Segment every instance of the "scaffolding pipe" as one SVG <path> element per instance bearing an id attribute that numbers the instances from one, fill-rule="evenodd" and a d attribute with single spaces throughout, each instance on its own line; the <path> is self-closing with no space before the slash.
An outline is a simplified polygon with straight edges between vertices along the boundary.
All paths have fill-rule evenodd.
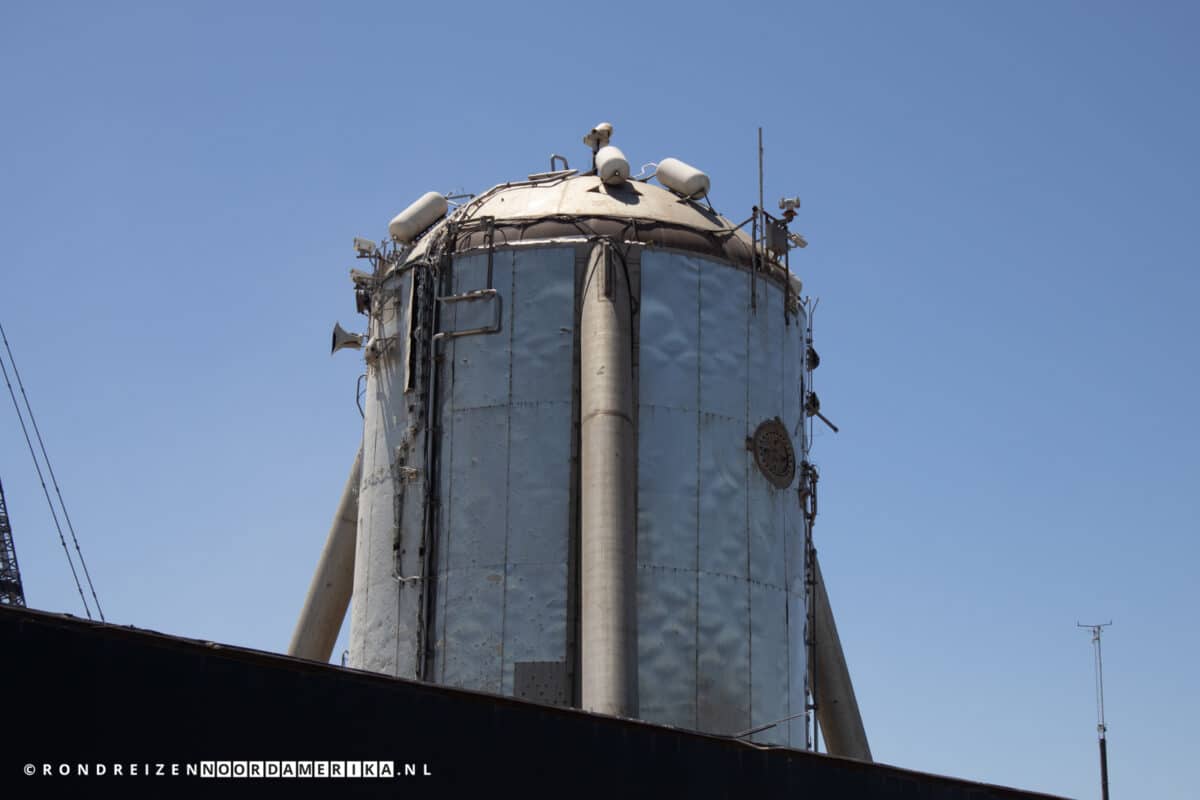
<path id="1" fill-rule="evenodd" d="M 864 726 L 840 640 L 826 588 L 815 552 L 813 558 L 816 600 L 815 619 L 816 633 L 815 660 L 816 672 L 819 676 L 816 714 L 829 754 L 871 762 L 872 758 Z"/>
<path id="2" fill-rule="evenodd" d="M 288 655 L 318 661 L 329 661 L 345 617 L 352 595 L 357 534 L 358 496 L 362 466 L 362 449 L 360 448 L 354 461 L 302 609 L 288 648 Z"/>
<path id="3" fill-rule="evenodd" d="M 636 444 L 633 416 L 631 305 L 627 274 L 614 263 L 610 244 L 600 240 L 591 251 L 583 293 L 580 327 L 581 589 L 581 704 L 585 710 L 625 717 L 637 716 L 637 678 L 634 475 Z"/>

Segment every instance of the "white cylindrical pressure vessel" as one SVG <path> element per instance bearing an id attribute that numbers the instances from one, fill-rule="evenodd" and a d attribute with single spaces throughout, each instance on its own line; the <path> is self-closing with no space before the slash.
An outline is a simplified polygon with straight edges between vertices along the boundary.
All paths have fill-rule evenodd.
<path id="1" fill-rule="evenodd" d="M 673 158 L 667 158 L 658 163 L 656 176 L 661 183 L 669 189 L 688 198 L 696 199 L 706 196 L 710 189 L 710 179 L 708 175 L 700 170 L 680 160 Z"/>
<path id="2" fill-rule="evenodd" d="M 390 235 L 397 241 L 407 244 L 412 242 L 419 234 L 445 215 L 448 209 L 448 203 L 445 197 L 436 192 L 428 192 L 393 218 L 388 227 Z"/>
<path id="3" fill-rule="evenodd" d="M 617 185 L 624 182 L 628 179 L 630 172 L 629 164 L 624 154 L 619 148 L 610 145 L 601 148 L 597 151 L 595 159 L 597 174 L 604 183 L 610 185 Z"/>

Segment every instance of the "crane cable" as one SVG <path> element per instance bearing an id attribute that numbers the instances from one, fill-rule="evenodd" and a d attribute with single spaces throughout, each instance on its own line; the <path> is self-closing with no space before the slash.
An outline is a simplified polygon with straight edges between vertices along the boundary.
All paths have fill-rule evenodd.
<path id="1" fill-rule="evenodd" d="M 0 334 L 29 417 L 56 494 L 83 572 L 101 621 L 106 621 L 64 501 L 38 426 L 5 332 L 0 324 Z M 67 546 L 62 528 L 31 441 L 27 427 L 3 361 L 0 358 L 0 367 L 7 387 L 48 505 L 85 611 L 89 619 L 93 618 L 74 564 Z"/>

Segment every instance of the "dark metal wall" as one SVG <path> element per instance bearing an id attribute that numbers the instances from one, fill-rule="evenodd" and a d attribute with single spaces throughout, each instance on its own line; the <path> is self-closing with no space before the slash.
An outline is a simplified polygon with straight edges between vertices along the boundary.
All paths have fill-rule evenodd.
<path id="1" fill-rule="evenodd" d="M 268 654 L 15 608 L 0 608 L 0 678 L 11 690 L 0 754 L 0 793 L 7 797 L 63 796 L 83 791 L 154 797 L 197 795 L 441 796 L 510 794 L 520 796 L 702 798 L 712 797 L 901 798 L 948 800 L 1015 800 L 1039 795 L 785 749 L 760 749 L 734 741 L 483 694 L 411 682 Z M 400 775 L 390 779 L 213 779 L 170 777 L 171 766 L 210 760 L 254 761 L 352 760 L 393 760 Z M 105 777 L 45 776 L 41 771 L 82 764 L 108 764 Z M 403 776 L 403 764 L 413 764 L 417 775 Z M 125 765 L 123 777 L 111 775 L 116 763 Z M 142 765 L 137 776 L 128 775 L 130 764 Z M 28 764 L 39 774 L 26 776 Z"/>

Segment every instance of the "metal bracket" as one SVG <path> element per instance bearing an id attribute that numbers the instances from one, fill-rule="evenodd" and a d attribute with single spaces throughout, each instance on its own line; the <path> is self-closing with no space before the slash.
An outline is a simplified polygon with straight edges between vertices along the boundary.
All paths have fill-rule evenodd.
<path id="1" fill-rule="evenodd" d="M 471 335 L 484 334 L 492 334 L 500 332 L 502 320 L 502 298 L 496 289 L 489 288 L 474 291 L 459 295 L 441 296 L 436 298 L 438 302 L 445 303 L 478 302 L 490 300 L 495 300 L 493 323 L 489 326 L 485 326 L 459 331 L 447 331 L 439 332 L 437 336 L 448 339 Z"/>

